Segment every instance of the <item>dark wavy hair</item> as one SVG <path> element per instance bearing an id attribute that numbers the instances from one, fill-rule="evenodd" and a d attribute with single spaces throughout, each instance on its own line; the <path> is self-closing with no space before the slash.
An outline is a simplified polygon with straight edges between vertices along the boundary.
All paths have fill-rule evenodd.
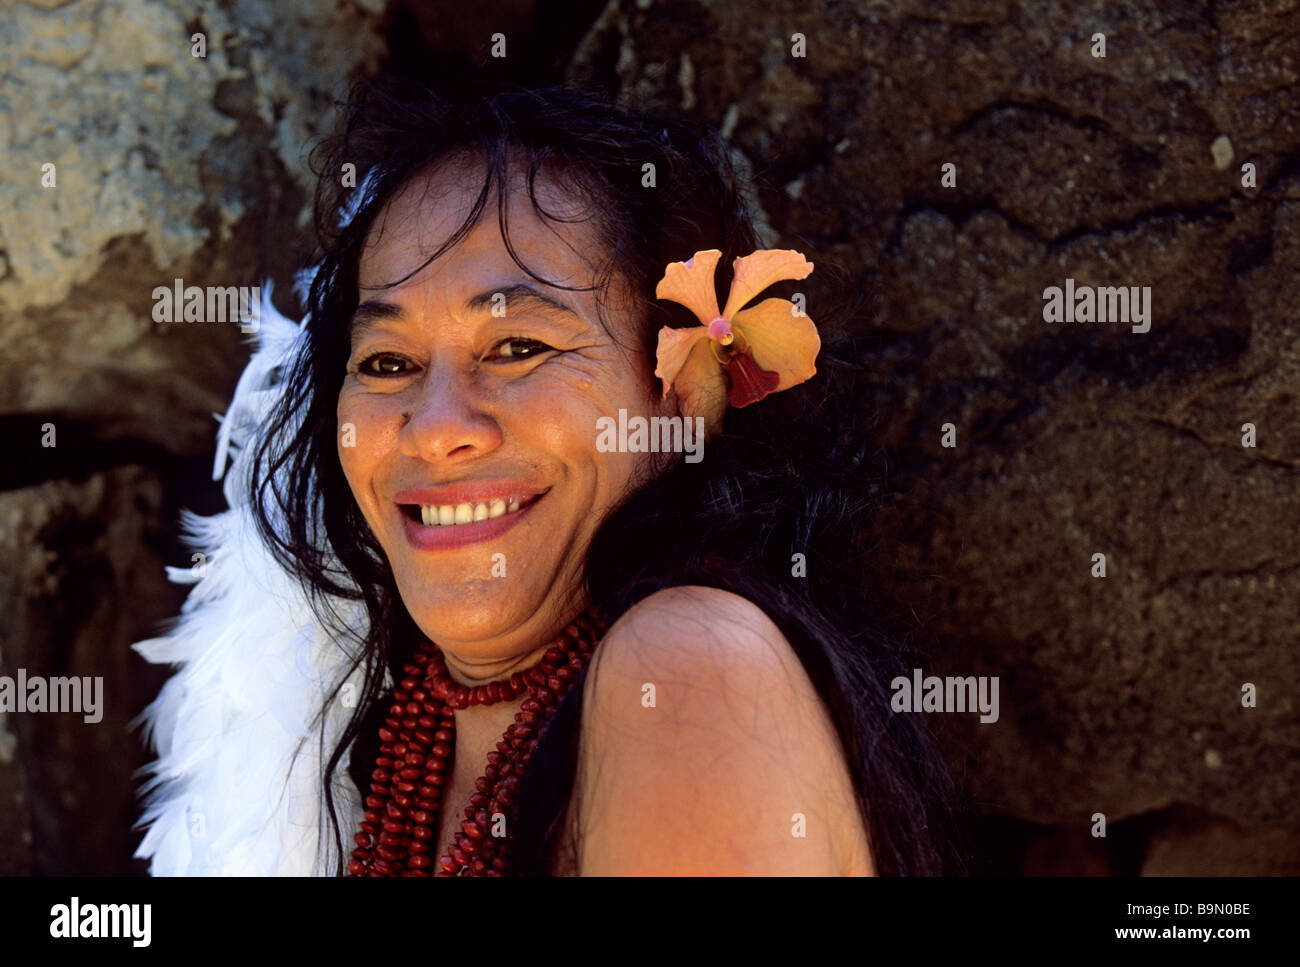
<path id="1" fill-rule="evenodd" d="M 443 95 L 412 82 L 381 78 L 353 88 L 337 133 L 312 151 L 321 252 L 306 299 L 309 318 L 305 347 L 283 379 L 286 393 L 261 434 L 252 482 L 253 506 L 262 535 L 282 565 L 302 580 L 327 626 L 359 643 L 349 673 L 362 666 L 365 685 L 324 770 L 324 795 L 337 853 L 329 862 L 340 875 L 348 862 L 332 789 L 343 760 L 362 792 L 378 749 L 375 735 L 389 704 L 384 673 L 401 667 L 421 634 L 401 600 L 386 558 L 355 502 L 338 459 L 336 405 L 349 351 L 349 319 L 358 302 L 358 266 L 364 239 L 385 203 L 414 176 L 455 151 L 472 151 L 485 165 L 485 180 L 468 220 L 424 265 L 458 243 L 476 224 L 495 190 L 501 227 L 509 248 L 503 203 L 509 165 L 527 162 L 530 199 L 540 217 L 556 219 L 538 204 L 533 182 L 541 171 L 599 207 L 601 252 L 594 289 L 622 274 L 640 300 L 643 347 L 652 357 L 659 327 L 699 325 L 688 309 L 653 296 L 666 265 L 704 249 L 720 248 L 720 304 L 732 260 L 760 247 L 748 195 L 720 139 L 705 127 L 623 109 L 606 93 L 569 84 L 538 90 L 465 88 Z M 828 710 L 841 740 L 879 874 L 926 875 L 965 871 L 965 848 L 959 845 L 956 789 L 920 718 L 891 713 L 889 682 L 913 668 L 907 637 L 868 606 L 872 562 L 859 536 L 879 492 L 871 410 L 858 391 L 863 355 L 853 337 L 826 338 L 832 312 L 815 299 L 810 310 L 825 338 L 815 379 L 743 409 L 730 408 L 705 461 L 677 464 L 635 489 L 602 523 L 589 550 L 585 578 L 592 601 L 610 623 L 654 591 L 678 585 L 707 585 L 739 594 L 760 606 L 790 641 Z M 583 688 L 581 679 L 568 690 L 522 778 L 512 854 L 517 875 L 546 875 L 571 810 Z M 368 618 L 363 632 L 347 629 L 332 603 L 361 600 Z M 365 177 L 361 188 L 344 187 L 344 164 Z M 642 185 L 647 163 L 654 165 L 655 187 Z M 802 553 L 807 576 L 791 564 Z"/>

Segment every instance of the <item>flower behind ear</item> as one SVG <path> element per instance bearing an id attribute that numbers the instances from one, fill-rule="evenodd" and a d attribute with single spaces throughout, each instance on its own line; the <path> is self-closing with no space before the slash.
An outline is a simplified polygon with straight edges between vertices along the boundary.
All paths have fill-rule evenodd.
<path id="1" fill-rule="evenodd" d="M 740 408 L 813 377 L 820 341 L 815 325 L 791 301 L 772 297 L 749 309 L 742 308 L 762 291 L 778 281 L 807 278 L 815 266 L 794 250 L 760 250 L 733 261 L 733 280 L 724 310 L 718 310 L 714 278 L 721 251 L 713 249 L 698 252 L 688 261 L 670 263 L 656 289 L 656 296 L 683 304 L 699 319 L 702 328 L 660 329 L 655 374 L 664 381 L 664 397 L 672 389 L 678 394 L 684 416 L 703 416 L 710 433 L 719 427 L 727 402 Z"/>

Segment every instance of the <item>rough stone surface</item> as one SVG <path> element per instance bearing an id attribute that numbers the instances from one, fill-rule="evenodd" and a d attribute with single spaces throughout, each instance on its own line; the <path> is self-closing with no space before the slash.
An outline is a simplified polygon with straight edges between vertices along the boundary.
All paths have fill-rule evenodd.
<path id="1" fill-rule="evenodd" d="M 1001 721 L 986 726 L 962 715 L 940 723 L 955 766 L 980 810 L 1077 835 L 1099 811 L 1115 822 L 1185 802 L 1243 828 L 1300 830 L 1296 633 L 1300 580 L 1296 309 L 1300 295 L 1300 4 L 1270 4 L 907 2 L 730 4 L 724 0 L 614 0 L 578 50 L 573 74 L 612 83 L 629 102 L 687 114 L 715 124 L 763 179 L 757 201 L 781 243 L 842 267 L 871 293 L 868 312 L 848 327 L 871 333 L 884 445 L 897 485 L 873 536 L 894 552 L 881 566 L 885 592 L 926 618 L 932 673 L 1000 676 Z M 1044 323 L 1042 291 L 1069 277 L 1081 285 L 1151 286 L 1154 309 L 1149 333 L 1114 324 Z M 1241 687 L 1257 686 L 1258 707 L 1243 709 Z M 1257 447 L 1241 446 L 1245 422 L 1256 425 Z M 1092 577 L 1093 554 L 1106 555 L 1106 578 Z M 956 165 L 956 187 L 941 186 L 943 164 Z M 1096 32 L 1106 34 L 1106 57 L 1092 56 Z M 1244 163 L 1254 165 L 1256 187 L 1243 187 Z M 1079 870 L 1102 869 L 1079 851 Z M 950 422 L 956 446 L 942 446 Z"/>
<path id="2" fill-rule="evenodd" d="M 0 143 L 8 175 L 0 185 L 0 338 L 7 350 L 0 364 L 0 414 L 37 411 L 95 420 L 105 436 L 141 439 L 176 454 L 208 443 L 206 415 L 223 408 L 241 353 L 236 327 L 204 323 L 176 328 L 152 322 L 152 289 L 181 278 L 194 285 L 255 285 L 265 277 L 286 278 L 295 246 L 276 244 L 305 228 L 304 197 L 312 182 L 300 153 L 355 70 L 373 68 L 382 49 L 375 25 L 383 0 L 274 4 L 240 0 L 200 6 L 171 0 L 100 0 L 63 4 L 47 2 L 11 4 L 0 24 L 0 74 L 6 81 L 0 106 Z M 206 57 L 194 57 L 196 33 L 203 35 Z"/>
<path id="3" fill-rule="evenodd" d="M 7 455 L 0 473 L 0 597 L 7 617 L 0 634 L 0 670 L 104 677 L 105 719 L 94 725 L 70 715 L 0 714 L 0 874 L 119 874 L 133 869 L 136 770 L 145 752 L 126 724 L 157 691 L 166 675 L 128 650 L 130 643 L 155 635 L 184 597 L 163 579 L 163 565 L 186 563 L 176 537 L 178 509 L 212 499 L 194 485 L 211 459 L 215 412 L 223 411 L 247 355 L 236 324 L 153 322 L 153 289 L 160 285 L 237 286 L 284 281 L 308 256 L 308 200 L 313 181 L 302 151 L 331 119 L 330 106 L 354 77 L 375 70 L 383 53 L 383 0 L 322 0 L 271 4 L 250 0 L 196 4 L 171 0 L 45 0 L 7 4 L 0 22 L 0 312 L 0 430 Z M 206 58 L 192 56 L 197 33 L 204 34 Z"/>
<path id="4" fill-rule="evenodd" d="M 1152 834 L 1141 872 L 1144 876 L 1244 876 L 1249 875 L 1300 876 L 1300 837 L 1285 831 L 1273 829 L 1248 828 L 1191 810 L 1183 809 L 1170 815 L 1169 820 Z"/>
<path id="5" fill-rule="evenodd" d="M 96 713 L 18 711 L 0 715 L 0 779 L 6 800 L 0 803 L 0 829 L 8 834 L 0 847 L 0 874 L 120 874 L 138 836 L 130 830 L 138 814 L 132 772 L 145 763 L 144 750 L 127 726 L 166 679 L 166 670 L 144 665 L 127 647 L 131 641 L 157 633 L 160 622 L 174 613 L 184 596 L 167 583 L 163 572 L 163 484 L 157 474 L 139 467 L 123 467 L 96 474 L 81 482 L 59 480 L 0 493 L 0 597 L 6 604 L 6 620 L 0 627 L 0 673 L 14 679 L 22 668 L 28 677 L 103 679 Z"/>

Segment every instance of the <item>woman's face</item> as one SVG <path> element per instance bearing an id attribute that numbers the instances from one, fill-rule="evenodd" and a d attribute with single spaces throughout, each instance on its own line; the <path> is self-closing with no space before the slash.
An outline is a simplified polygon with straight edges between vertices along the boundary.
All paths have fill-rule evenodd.
<path id="1" fill-rule="evenodd" d="M 354 496 L 390 562 L 402 600 L 424 633 L 443 649 L 452 668 L 468 678 L 535 650 L 571 615 L 589 541 L 607 514 L 659 454 L 603 452 L 597 447 L 599 417 L 672 415 L 657 390 L 653 360 L 642 351 L 627 298 L 606 298 L 612 338 L 597 318 L 596 292 L 570 292 L 535 281 L 514 262 L 501 237 L 494 194 L 480 220 L 459 244 L 402 284 L 383 289 L 421 264 L 466 218 L 483 181 L 481 165 L 461 158 L 416 178 L 386 206 L 370 232 L 359 266 L 359 305 L 353 320 L 347 374 L 338 399 L 339 457 Z M 507 199 L 509 235 L 522 263 L 551 282 L 584 287 L 594 282 L 588 260 L 599 251 L 591 223 L 542 222 L 517 171 Z M 582 204 L 539 177 L 535 191 L 543 209 L 567 217 L 586 211 Z"/>

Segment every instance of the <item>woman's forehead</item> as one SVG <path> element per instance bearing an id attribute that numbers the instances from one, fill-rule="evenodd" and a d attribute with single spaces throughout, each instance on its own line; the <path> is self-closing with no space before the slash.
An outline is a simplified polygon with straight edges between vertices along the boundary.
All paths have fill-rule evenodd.
<path id="1" fill-rule="evenodd" d="M 363 288 L 396 281 L 408 275 L 444 244 L 469 217 L 488 175 L 483 162 L 459 156 L 414 176 L 384 205 L 368 234 L 359 265 L 359 283 Z M 511 246 L 529 268 L 546 277 L 588 275 L 598 256 L 598 210 L 586 200 L 556 183 L 546 172 L 539 172 L 532 185 L 538 206 L 554 219 L 538 214 L 529 195 L 526 167 L 515 163 L 508 170 L 505 218 Z M 439 261 L 467 262 L 520 271 L 501 236 L 496 186 L 491 187 L 478 220 L 456 246 L 439 257 Z"/>

